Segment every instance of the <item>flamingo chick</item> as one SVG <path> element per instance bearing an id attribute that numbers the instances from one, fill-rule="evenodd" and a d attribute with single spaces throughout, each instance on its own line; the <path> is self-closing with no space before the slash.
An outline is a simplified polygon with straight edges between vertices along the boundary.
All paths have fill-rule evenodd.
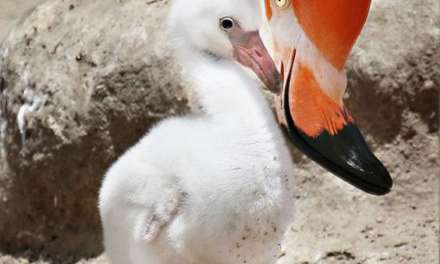
<path id="1" fill-rule="evenodd" d="M 275 263 L 280 242 L 292 216 L 293 195 L 287 183 L 293 170 L 288 150 L 270 107 L 261 92 L 261 84 L 246 68 L 253 70 L 268 87 L 276 87 L 277 81 L 276 69 L 258 34 L 262 21 L 260 6 L 253 0 L 175 0 L 172 4 L 170 23 L 171 31 L 176 41 L 179 62 L 189 75 L 204 110 L 204 114 L 168 119 L 161 122 L 113 164 L 105 176 L 99 199 L 99 206 L 104 232 L 104 243 L 108 255 L 114 264 L 222 264 L 243 263 L 262 264 Z"/>

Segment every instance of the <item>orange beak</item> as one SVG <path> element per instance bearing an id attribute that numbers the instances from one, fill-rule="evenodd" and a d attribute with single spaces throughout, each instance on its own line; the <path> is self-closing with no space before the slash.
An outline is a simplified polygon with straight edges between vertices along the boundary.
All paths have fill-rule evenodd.
<path id="1" fill-rule="evenodd" d="M 305 33 L 315 45 L 325 58 L 338 70 L 342 70 L 351 50 L 363 27 L 368 15 L 370 4 L 370 0 L 305 0 L 293 0 L 292 5 L 292 9 Z"/>
<path id="2" fill-rule="evenodd" d="M 280 122 L 288 129 L 292 141 L 308 156 L 333 173 L 355 186 L 369 193 L 380 195 L 388 193 L 392 185 L 392 180 L 387 170 L 369 149 L 365 141 L 343 103 L 343 98 L 347 83 L 344 67 L 351 50 L 361 31 L 367 18 L 370 6 L 370 0 L 291 0 L 279 7 L 279 3 L 269 0 L 265 0 L 267 17 L 272 31 L 275 56 L 284 80 L 284 89 L 278 97 L 280 103 L 277 110 Z"/>

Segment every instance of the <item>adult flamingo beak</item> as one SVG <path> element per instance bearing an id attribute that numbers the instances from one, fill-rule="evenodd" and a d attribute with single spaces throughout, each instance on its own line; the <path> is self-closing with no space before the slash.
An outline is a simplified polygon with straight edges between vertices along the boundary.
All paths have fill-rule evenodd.
<path id="1" fill-rule="evenodd" d="M 351 50 L 365 23 L 370 7 L 370 0 L 293 0 L 277 1 L 265 0 L 266 13 L 273 36 L 275 58 L 279 66 L 284 83 L 284 90 L 279 94 L 278 117 L 281 123 L 285 125 L 294 144 L 309 157 L 334 174 L 363 191 L 376 195 L 383 195 L 390 192 L 393 183 L 389 173 L 383 164 L 371 152 L 353 119 L 343 104 L 343 97 L 347 84 L 344 67 Z"/>

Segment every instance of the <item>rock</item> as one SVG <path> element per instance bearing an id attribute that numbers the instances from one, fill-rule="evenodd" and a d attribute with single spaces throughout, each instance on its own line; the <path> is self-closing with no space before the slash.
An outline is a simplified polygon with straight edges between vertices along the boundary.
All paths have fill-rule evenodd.
<path id="1" fill-rule="evenodd" d="M 99 218 L 97 212 L 97 192 L 104 172 L 121 153 L 134 143 L 158 120 L 171 115 L 183 113 L 187 110 L 187 102 L 180 80 L 180 70 L 176 67 L 168 45 L 169 41 L 166 32 L 167 1 L 92 1 L 70 0 L 66 1 L 49 1 L 39 7 L 8 35 L 0 50 L 0 75 L 1 107 L 0 122 L 2 127 L 1 142 L 6 163 L 1 167 L 0 214 L 0 251 L 17 252 L 28 248 L 46 252 L 50 255 L 95 255 L 102 251 Z"/>
<path id="2" fill-rule="evenodd" d="M 16 24 L 20 17 L 23 17 L 23 14 L 29 15 L 33 8 L 37 5 L 43 2 L 45 0 L 2 0 L 0 3 L 0 44 L 4 38 L 7 34 L 10 28 L 11 28 Z"/>
<path id="3" fill-rule="evenodd" d="M 373 2 L 373 7 L 365 29 L 354 51 L 349 67 L 349 75 L 350 79 L 347 103 L 349 107 L 365 132 L 375 137 L 375 143 L 382 144 L 392 141 L 400 134 L 406 121 L 405 116 L 408 111 L 412 112 L 418 115 L 428 127 L 430 132 L 438 131 L 438 108 L 439 98 L 438 93 L 440 82 L 439 76 L 440 66 L 440 3 L 434 0 L 429 0 L 430 8 L 426 8 L 427 2 L 419 3 L 408 0 L 403 1 L 393 0 L 389 1 L 377 0 Z"/>

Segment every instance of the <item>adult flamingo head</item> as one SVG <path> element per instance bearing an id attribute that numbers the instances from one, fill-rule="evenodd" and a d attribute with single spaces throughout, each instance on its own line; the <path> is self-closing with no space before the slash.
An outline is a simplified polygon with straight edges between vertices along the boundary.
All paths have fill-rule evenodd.
<path id="1" fill-rule="evenodd" d="M 392 180 L 387 170 L 369 149 L 363 137 L 343 103 L 343 98 L 347 84 L 346 73 L 344 69 L 348 56 L 362 29 L 368 16 L 371 0 L 264 0 L 266 15 L 273 37 L 274 59 L 279 68 L 284 84 L 283 91 L 279 95 L 278 118 L 288 128 L 290 137 L 299 149 L 322 166 L 349 183 L 371 194 L 382 195 L 388 193 L 392 186 Z"/>

